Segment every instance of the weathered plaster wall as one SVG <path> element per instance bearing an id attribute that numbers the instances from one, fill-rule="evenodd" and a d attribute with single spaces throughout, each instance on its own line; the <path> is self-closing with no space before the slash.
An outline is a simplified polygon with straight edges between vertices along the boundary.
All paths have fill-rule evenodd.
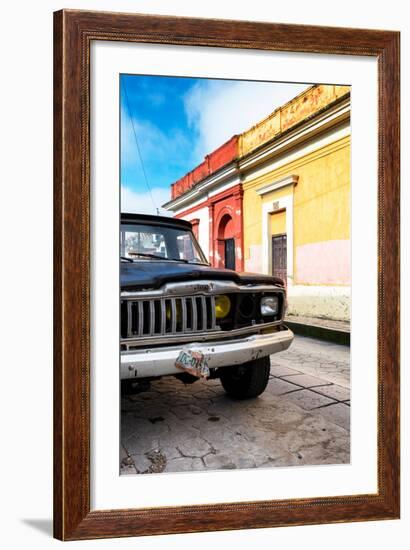
<path id="1" fill-rule="evenodd" d="M 232 237 L 235 239 L 235 269 L 242 272 L 244 268 L 243 249 L 243 194 L 241 184 L 235 184 L 220 192 L 211 196 L 201 203 L 192 208 L 178 213 L 176 217 L 188 220 L 199 220 L 198 229 L 198 239 L 211 265 L 218 267 L 224 267 L 224 239 Z M 229 224 L 225 225 L 228 218 Z"/>
<path id="2" fill-rule="evenodd" d="M 276 235 L 286 233 L 286 212 L 285 210 L 276 212 L 270 214 L 270 225 L 271 235 Z"/>
<path id="3" fill-rule="evenodd" d="M 204 161 L 171 185 L 171 198 L 174 199 L 189 190 L 195 185 L 211 174 L 215 172 L 233 160 L 238 157 L 238 136 L 235 135 L 226 142 L 205 157 Z"/>
<path id="4" fill-rule="evenodd" d="M 350 239 L 343 240 L 330 240 L 305 244 L 296 247 L 296 254 L 297 284 L 308 284 L 339 285 L 349 285 L 351 278 L 351 263 L 350 258 L 351 254 Z"/>
<path id="5" fill-rule="evenodd" d="M 288 313 L 292 315 L 297 315 L 347 321 L 350 321 L 350 301 L 351 295 L 349 286 L 329 286 L 295 285 L 293 286 L 288 286 Z"/>
<path id="6" fill-rule="evenodd" d="M 267 117 L 239 136 L 239 153 L 241 157 L 245 155 L 273 138 L 277 135 L 287 130 L 301 121 L 311 116 L 342 96 L 347 94 L 351 91 L 349 86 L 324 85 L 319 85 L 309 88 L 298 96 L 274 111 Z"/>
<path id="7" fill-rule="evenodd" d="M 345 136 L 316 149 L 255 179 L 248 178 L 244 186 L 244 239 L 245 269 L 262 271 L 262 262 L 271 245 L 271 235 L 284 232 L 284 219 L 291 215 L 293 232 L 293 250 L 288 250 L 293 256 L 293 277 L 288 279 L 289 311 L 300 315 L 313 315 L 335 319 L 348 319 L 350 312 L 350 136 Z M 263 204 L 271 204 L 291 194 L 293 198 L 293 211 L 269 215 L 270 236 L 263 237 Z M 257 191 L 271 183 L 293 174 L 299 176 L 297 185 L 291 185 L 260 195 Z"/>
<path id="8" fill-rule="evenodd" d="M 262 256 L 265 251 L 262 251 L 262 205 L 264 201 L 256 192 L 259 187 L 265 185 L 267 180 L 264 178 L 260 184 L 255 186 L 251 185 L 244 185 L 243 208 L 244 238 L 245 269 L 251 271 L 262 272 Z M 285 188 L 276 191 L 274 196 L 276 200 L 289 194 L 289 189 Z M 272 181 L 271 177 L 268 181 Z M 271 192 L 268 197 L 271 197 Z"/>
<path id="9" fill-rule="evenodd" d="M 350 239 L 350 138 L 346 137 L 319 150 L 305 158 L 303 166 L 299 166 L 298 172 L 299 178 L 298 184 L 294 189 L 294 230 L 295 246 L 326 241 Z M 296 282 L 298 282 L 298 274 L 296 269 Z"/>
<path id="10" fill-rule="evenodd" d="M 349 317 L 350 291 L 350 132 L 348 120 L 319 133 L 312 132 L 311 136 L 265 161 L 259 163 L 251 169 L 241 169 L 241 183 L 218 192 L 216 196 L 204 196 L 204 202 L 188 208 L 176 215 L 190 219 L 199 219 L 199 240 L 213 265 L 223 265 L 224 234 L 220 231 L 223 224 L 223 216 L 229 215 L 232 219 L 230 236 L 235 237 L 236 255 L 236 269 L 260 272 L 270 272 L 271 235 L 287 232 L 288 238 L 288 276 L 289 308 L 292 313 L 342 319 Z M 350 86 L 315 85 L 275 111 L 240 136 L 236 136 L 208 155 L 202 163 L 172 186 L 172 198 L 179 196 L 229 162 L 245 157 L 259 147 L 309 119 L 320 113 L 326 116 L 326 108 L 341 97 L 348 97 Z M 267 190 L 260 194 L 256 191 L 290 176 L 298 176 L 290 184 L 272 191 Z M 273 215 L 275 208 L 286 209 Z"/>
<path id="11" fill-rule="evenodd" d="M 209 260 L 209 211 L 208 206 L 203 206 L 194 211 L 181 216 L 184 220 L 190 221 L 194 219 L 199 219 L 198 230 L 198 241 L 203 251 Z"/>

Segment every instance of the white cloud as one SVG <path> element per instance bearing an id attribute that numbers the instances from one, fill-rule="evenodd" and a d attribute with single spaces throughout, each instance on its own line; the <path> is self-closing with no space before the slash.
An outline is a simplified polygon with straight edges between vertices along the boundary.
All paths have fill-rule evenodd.
<path id="1" fill-rule="evenodd" d="M 236 81 L 231 82 L 223 81 L 210 81 L 204 80 L 197 83 L 187 94 L 184 99 L 185 108 L 189 123 L 196 131 L 198 135 L 198 140 L 196 146 L 196 153 L 200 159 L 222 144 L 235 134 L 242 133 L 308 87 L 306 84 L 294 84 Z"/>
<path id="2" fill-rule="evenodd" d="M 180 130 L 175 130 L 169 135 L 163 131 L 149 120 L 140 120 L 135 117 L 132 120 L 124 109 L 121 114 L 121 160 L 123 169 L 132 169 L 140 167 L 140 162 L 134 134 L 134 128 L 137 137 L 138 143 L 146 170 L 150 162 L 160 163 L 165 162 L 173 166 L 180 164 L 181 151 L 186 154 L 192 150 L 191 146 L 186 135 Z M 149 173 L 150 179 L 156 174 Z M 151 185 L 155 185 L 155 181 L 150 181 Z"/>
<path id="3" fill-rule="evenodd" d="M 148 191 L 144 192 L 136 192 L 123 185 L 121 187 L 121 212 L 132 213 L 136 213 L 157 214 L 156 208 L 158 207 L 160 215 L 173 215 L 168 211 L 162 209 L 162 205 L 170 199 L 170 188 L 152 188 L 152 196 Z"/>

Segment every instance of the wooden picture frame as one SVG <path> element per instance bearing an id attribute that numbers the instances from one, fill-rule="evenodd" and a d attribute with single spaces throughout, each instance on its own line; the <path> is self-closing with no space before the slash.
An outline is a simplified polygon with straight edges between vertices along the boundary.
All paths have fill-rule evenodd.
<path id="1" fill-rule="evenodd" d="M 308 524 L 359 521 L 398 518 L 400 501 L 399 484 L 399 212 L 399 32 L 218 20 L 210 20 L 112 13 L 63 10 L 54 14 L 54 374 L 54 536 L 60 539 L 69 540 Z M 90 184 L 89 111 L 90 46 L 93 40 L 117 41 L 267 50 L 369 56 L 377 58 L 378 67 L 378 330 L 378 493 L 285 500 L 119 510 L 90 510 L 90 247 Z"/>

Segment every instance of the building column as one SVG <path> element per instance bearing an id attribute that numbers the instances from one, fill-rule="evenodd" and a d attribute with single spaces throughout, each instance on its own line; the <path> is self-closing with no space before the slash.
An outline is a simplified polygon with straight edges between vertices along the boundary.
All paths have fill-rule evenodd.
<path id="1" fill-rule="evenodd" d="M 194 218 L 196 219 L 191 219 L 190 222 L 191 223 L 193 232 L 197 240 L 199 240 L 199 225 L 200 221 L 199 218 Z"/>
<path id="2" fill-rule="evenodd" d="M 234 217 L 233 215 L 235 238 L 235 267 L 236 271 L 244 271 L 244 253 L 243 230 L 243 190 L 241 186 L 234 194 Z"/>
<path id="3" fill-rule="evenodd" d="M 208 260 L 212 266 L 215 266 L 215 258 L 214 235 L 214 203 L 211 203 L 208 208 L 209 216 L 209 256 Z"/>

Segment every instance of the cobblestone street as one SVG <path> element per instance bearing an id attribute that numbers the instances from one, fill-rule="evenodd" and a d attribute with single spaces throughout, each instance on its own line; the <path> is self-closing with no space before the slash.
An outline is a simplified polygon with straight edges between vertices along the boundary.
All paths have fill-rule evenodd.
<path id="1" fill-rule="evenodd" d="M 350 459 L 350 347 L 304 337 L 296 336 L 290 350 L 271 356 L 271 379 L 265 392 L 257 399 L 235 401 L 226 396 L 219 380 L 200 381 L 188 386 L 172 377 L 153 382 L 149 391 L 123 398 L 121 420 L 121 474 L 173 472 L 204 470 L 348 463 Z"/>

